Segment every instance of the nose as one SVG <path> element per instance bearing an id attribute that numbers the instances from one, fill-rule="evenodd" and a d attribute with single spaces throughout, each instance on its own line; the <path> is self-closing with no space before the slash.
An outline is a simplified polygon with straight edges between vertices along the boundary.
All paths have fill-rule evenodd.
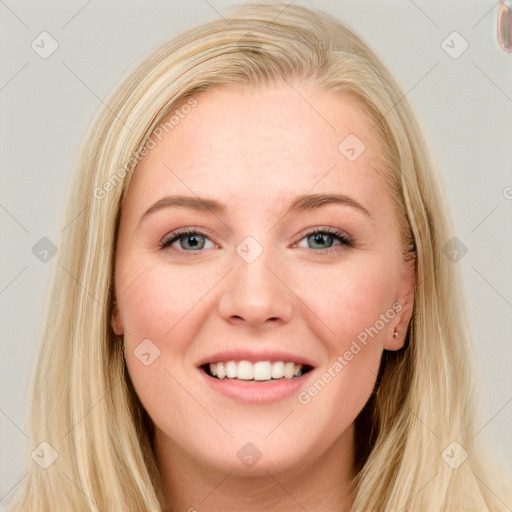
<path id="1" fill-rule="evenodd" d="M 234 257 L 234 268 L 229 272 L 224 281 L 221 295 L 218 305 L 219 315 L 231 324 L 244 324 L 254 327 L 258 327 L 289 322 L 293 313 L 293 300 L 294 296 L 280 268 L 270 250 L 265 250 L 255 261 L 248 263 L 235 252 Z"/>

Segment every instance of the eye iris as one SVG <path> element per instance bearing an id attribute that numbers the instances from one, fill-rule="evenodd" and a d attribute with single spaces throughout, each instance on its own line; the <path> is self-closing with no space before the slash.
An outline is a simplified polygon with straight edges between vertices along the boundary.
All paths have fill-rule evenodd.
<path id="1" fill-rule="evenodd" d="M 172 245 L 178 241 L 182 250 L 200 250 L 204 248 L 206 239 L 207 237 L 199 233 L 190 232 L 175 236 L 171 241 L 162 243 L 162 247 Z M 333 244 L 335 239 L 340 239 L 339 235 L 334 235 L 327 231 L 317 231 L 319 232 L 314 232 L 307 235 L 308 244 L 318 245 L 330 248 Z M 315 248 L 323 248 L 321 247 L 312 247 Z M 350 245 L 347 242 L 346 245 Z"/>
<path id="2" fill-rule="evenodd" d="M 316 244 L 325 245 L 326 243 L 325 239 L 327 238 L 331 243 L 326 242 L 329 247 L 332 245 L 333 238 L 332 235 L 321 233 L 315 233 L 307 237 L 311 240 L 309 241 L 313 240 L 313 243 Z"/>
<path id="3" fill-rule="evenodd" d="M 194 249 L 199 249 L 203 248 L 204 244 L 204 236 L 200 235 L 187 235 L 189 236 L 182 237 L 180 241 L 180 244 L 183 249 L 191 248 Z M 184 246 L 184 242 L 190 244 L 188 248 Z"/>

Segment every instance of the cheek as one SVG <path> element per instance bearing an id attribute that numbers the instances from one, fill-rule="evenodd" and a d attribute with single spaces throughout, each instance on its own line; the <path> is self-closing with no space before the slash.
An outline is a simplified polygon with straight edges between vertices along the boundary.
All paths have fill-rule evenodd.
<path id="1" fill-rule="evenodd" d="M 153 338 L 163 341 L 168 338 L 172 338 L 173 330 L 201 300 L 211 286 L 212 276 L 201 276 L 200 266 L 189 268 L 182 267 L 173 269 L 164 263 L 152 261 L 152 258 L 140 257 L 120 265 L 117 282 L 117 294 L 119 307 L 122 315 L 123 324 L 132 337 L 142 336 L 148 338 Z"/>
<path id="2" fill-rule="evenodd" d="M 318 268 L 308 273 L 308 281 L 301 283 L 297 294 L 315 314 L 318 319 L 313 323 L 318 327 L 317 335 L 328 341 L 331 357 L 336 357 L 349 349 L 354 340 L 367 352 L 371 349 L 378 352 L 382 349 L 382 342 L 391 332 L 390 322 L 394 317 L 393 303 L 396 297 L 396 279 L 391 260 L 384 254 L 366 258 L 358 257 L 339 266 L 328 268 Z M 363 359 L 362 352 L 357 359 Z"/>
<path id="3" fill-rule="evenodd" d="M 136 389 L 143 394 L 145 389 L 149 393 L 151 389 L 164 389 L 169 386 L 170 377 L 166 370 L 179 378 L 182 368 L 190 364 L 190 348 L 204 324 L 204 317 L 212 309 L 207 305 L 209 293 L 223 274 L 222 270 L 219 275 L 206 265 L 172 266 L 147 255 L 134 256 L 128 260 L 120 261 L 116 275 L 117 299 L 125 334 L 124 339 L 125 355 L 128 368 Z M 149 396 L 149 402 L 157 398 Z M 145 366 L 146 361 L 151 363 Z"/>
<path id="4" fill-rule="evenodd" d="M 207 292 L 206 288 L 212 277 L 204 281 L 198 274 L 198 269 L 170 269 L 168 265 L 158 262 L 146 255 L 119 262 L 116 275 L 117 299 L 124 329 L 124 341 L 125 357 L 131 380 L 138 395 L 145 408 L 153 414 L 168 410 L 170 391 L 162 392 L 173 388 L 174 376 L 180 383 L 183 379 L 180 369 L 187 354 L 188 344 L 200 327 L 200 322 L 190 321 L 201 298 Z M 173 400 L 174 418 L 186 417 L 187 409 L 181 401 Z"/>
<path id="5" fill-rule="evenodd" d="M 325 282 L 325 286 L 304 286 L 300 292 L 306 304 L 314 310 L 316 321 L 311 321 L 310 325 L 328 350 L 328 358 L 322 372 L 298 397 L 305 414 L 311 414 L 319 420 L 324 417 L 329 432 L 338 434 L 351 424 L 367 402 L 375 385 L 383 349 L 383 341 L 391 332 L 391 322 L 396 314 L 393 304 L 395 297 L 396 284 L 392 267 L 382 258 L 375 258 L 345 266 L 328 272 L 324 269 L 311 282 Z"/>

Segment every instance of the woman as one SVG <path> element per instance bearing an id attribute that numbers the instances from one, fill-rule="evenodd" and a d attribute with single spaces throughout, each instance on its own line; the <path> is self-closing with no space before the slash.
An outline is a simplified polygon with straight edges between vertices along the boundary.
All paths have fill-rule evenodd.
<path id="1" fill-rule="evenodd" d="M 512 504 L 508 483 L 478 438 L 475 363 L 457 267 L 441 251 L 453 231 L 438 177 L 416 121 L 399 87 L 368 47 L 355 34 L 329 16 L 294 6 L 255 3 L 232 10 L 224 19 L 196 28 L 159 48 L 124 81 L 94 124 L 79 156 L 65 219 L 76 218 L 73 229 L 64 232 L 54 273 L 45 329 L 33 382 L 28 475 L 11 510 L 168 510 L 292 510 L 381 511 L 508 510 Z"/>

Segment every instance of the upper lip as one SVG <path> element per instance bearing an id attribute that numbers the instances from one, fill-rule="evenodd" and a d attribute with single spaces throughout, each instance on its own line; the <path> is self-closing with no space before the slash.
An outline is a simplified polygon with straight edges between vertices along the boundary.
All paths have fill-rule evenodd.
<path id="1" fill-rule="evenodd" d="M 198 361 L 197 367 L 210 363 L 224 362 L 229 361 L 249 361 L 253 363 L 260 361 L 275 361 L 292 362 L 306 366 L 315 367 L 315 364 L 308 358 L 302 355 L 297 354 L 281 349 L 269 349 L 261 350 L 242 348 L 238 349 L 234 348 L 216 352 L 207 356 Z"/>

